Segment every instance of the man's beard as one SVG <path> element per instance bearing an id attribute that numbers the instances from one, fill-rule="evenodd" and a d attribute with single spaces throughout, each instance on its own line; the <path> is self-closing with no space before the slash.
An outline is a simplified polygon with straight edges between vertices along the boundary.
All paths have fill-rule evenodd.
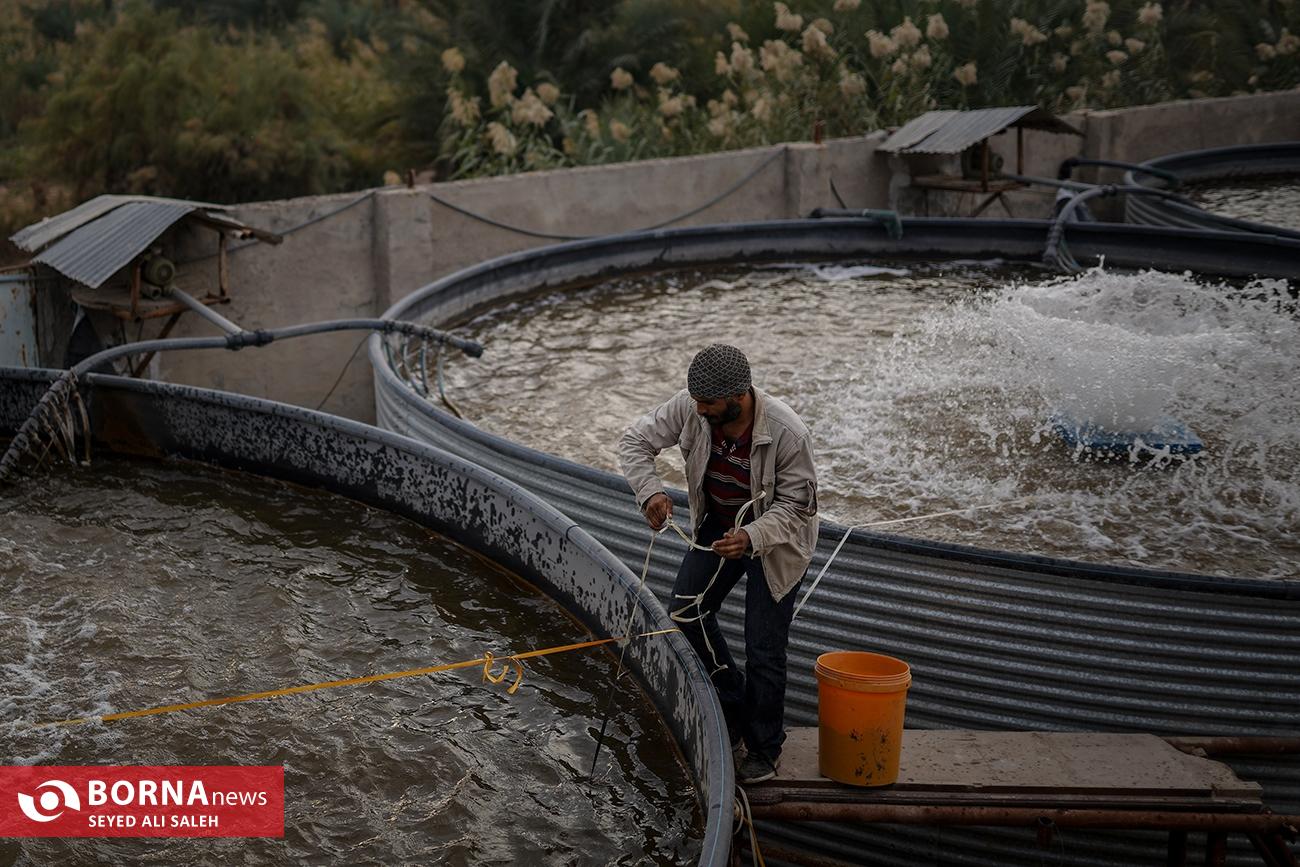
<path id="1" fill-rule="evenodd" d="M 729 398 L 726 403 L 726 408 L 722 413 L 716 416 L 710 415 L 705 417 L 712 427 L 719 427 L 739 418 L 742 410 L 739 402 Z"/>

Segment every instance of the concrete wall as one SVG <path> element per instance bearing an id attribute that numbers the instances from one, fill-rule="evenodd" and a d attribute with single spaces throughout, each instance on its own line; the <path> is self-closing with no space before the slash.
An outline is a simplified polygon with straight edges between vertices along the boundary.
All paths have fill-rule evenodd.
<path id="1" fill-rule="evenodd" d="M 396 300 L 444 275 L 492 257 L 559 241 L 518 234 L 465 216 L 431 199 L 430 193 L 455 206 L 505 224 L 556 235 L 605 234 L 637 230 L 668 220 L 716 198 L 753 173 L 751 178 L 727 197 L 674 226 L 786 218 L 804 215 L 818 206 L 836 206 L 830 181 L 850 205 L 884 201 L 886 177 L 873 170 L 874 149 L 886 136 L 877 133 L 818 145 L 801 143 L 692 157 L 570 169 L 376 191 L 354 207 L 288 235 L 282 245 L 253 244 L 230 255 L 231 303 L 218 308 L 223 315 L 249 328 L 281 326 L 304 321 L 355 316 L 378 316 Z M 257 349 L 176 353 L 158 357 L 158 376 L 169 381 L 225 389 L 315 408 L 325 396 L 361 337 L 348 333 L 305 338 Z M 365 194 L 352 194 L 240 205 L 232 213 L 248 224 L 280 232 L 344 206 Z M 217 291 L 217 264 L 211 256 L 214 234 L 200 228 L 181 241 L 179 286 L 194 294 Z M 374 420 L 371 374 L 363 350 L 352 363 L 324 409 L 362 421 Z M 187 314 L 172 336 L 216 335 L 215 327 Z"/>
<path id="2" fill-rule="evenodd" d="M 269 328 L 316 320 L 378 315 L 386 306 L 378 286 L 376 198 L 372 197 L 351 209 L 291 234 L 280 245 L 252 244 L 230 255 L 229 287 L 232 301 L 215 309 L 246 328 Z M 240 351 L 211 350 L 165 353 L 156 357 L 158 379 L 238 392 L 313 408 L 323 399 L 362 335 L 358 332 L 313 336 Z M 273 231 L 288 229 L 358 198 L 355 194 L 242 205 L 235 212 L 243 222 Z M 216 294 L 218 283 L 214 232 L 195 228 L 179 243 L 178 261 L 191 260 L 179 267 L 176 284 L 193 295 Z M 367 367 L 362 351 L 326 408 L 359 421 L 371 417 Z M 193 314 L 185 314 L 171 336 L 213 336 L 222 332 Z M 405 246 L 404 238 L 388 236 L 389 245 Z M 414 224 L 405 231 L 418 232 Z"/>
<path id="3" fill-rule="evenodd" d="M 872 168 L 874 149 L 885 137 L 883 132 L 864 137 L 838 140 L 821 145 L 801 143 L 699 156 L 540 172 L 383 191 L 377 196 L 378 224 L 383 227 L 389 247 L 399 242 L 384 264 L 385 306 L 439 277 L 487 259 L 559 240 L 525 236 L 474 220 L 430 199 L 430 193 L 457 207 L 509 225 L 560 236 L 583 236 L 627 232 L 654 226 L 713 200 L 752 174 L 749 180 L 725 198 L 673 226 L 779 219 L 804 215 L 817 206 L 834 206 L 830 179 L 846 199 L 867 200 L 880 194 Z"/>
<path id="4" fill-rule="evenodd" d="M 1300 139 L 1300 90 L 1205 100 L 1188 100 L 1094 113 L 1089 116 L 1089 129 L 1083 152 L 1085 156 L 1139 162 L 1167 154 L 1203 149 Z"/>
<path id="5" fill-rule="evenodd" d="M 727 197 L 674 226 L 801 217 L 816 207 L 838 207 L 831 182 L 848 207 L 885 208 L 894 200 L 904 213 L 917 213 L 916 198 L 906 193 L 907 161 L 875 152 L 885 133 L 815 144 L 802 143 L 683 158 L 570 169 L 375 191 L 355 206 L 288 235 L 281 246 L 252 245 L 231 256 L 231 302 L 219 311 L 247 327 L 272 327 L 310 320 L 377 315 L 401 297 L 442 276 L 488 258 L 557 241 L 517 234 L 473 219 L 432 200 L 431 194 L 477 215 L 538 232 L 562 235 L 606 234 L 644 229 L 707 203 L 756 170 L 754 176 Z M 1027 131 L 1024 143 L 1025 173 L 1054 177 L 1060 161 L 1071 156 L 1140 160 L 1172 152 L 1224 145 L 1300 139 L 1300 90 L 1281 93 L 1172 103 L 1067 116 L 1083 137 Z M 234 353 L 219 351 L 163 355 L 158 362 L 158 376 L 171 381 L 225 389 L 312 407 L 322 400 L 362 336 L 345 334 L 315 337 Z M 357 200 L 363 193 L 240 205 L 233 214 L 251 224 L 281 232 Z M 374 419 L 371 377 L 363 350 L 351 364 L 325 409 L 366 422 Z M 183 243 L 183 259 L 210 256 L 183 266 L 177 284 L 199 295 L 217 287 L 211 232 Z M 1050 213 L 1053 193 L 1033 190 L 1008 194 L 1010 207 L 1017 217 L 1044 217 Z M 929 194 L 930 215 L 966 215 L 979 200 L 970 194 Z M 216 333 L 213 327 L 188 314 L 173 333 L 179 337 Z M 994 148 L 1015 168 L 1015 132 L 994 138 Z M 984 216 L 1005 217 L 999 204 Z"/>

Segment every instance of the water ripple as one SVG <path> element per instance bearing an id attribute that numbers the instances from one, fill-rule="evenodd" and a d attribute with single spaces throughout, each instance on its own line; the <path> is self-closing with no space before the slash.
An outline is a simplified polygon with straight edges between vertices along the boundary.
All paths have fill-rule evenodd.
<path id="1" fill-rule="evenodd" d="M 693 786 L 662 722 L 641 692 L 622 682 L 617 688 L 618 738 L 607 743 L 610 775 L 594 789 L 583 783 L 612 662 L 606 653 L 575 654 L 530 662 L 523 688 L 513 697 L 479 682 L 476 672 L 458 672 L 114 723 L 31 731 L 26 724 L 421 666 L 580 640 L 573 620 L 533 588 L 422 527 L 340 498 L 192 465 L 99 460 L 89 469 L 63 468 L 0 494 L 0 675 L 8 685 L 0 701 L 0 738 L 7 763 L 112 764 L 284 764 L 287 832 L 283 840 L 33 840 L 0 846 L 0 864 L 27 863 L 461 863 L 678 863 L 692 858 L 704 829 Z M 659 830 L 647 837 L 642 821 Z"/>

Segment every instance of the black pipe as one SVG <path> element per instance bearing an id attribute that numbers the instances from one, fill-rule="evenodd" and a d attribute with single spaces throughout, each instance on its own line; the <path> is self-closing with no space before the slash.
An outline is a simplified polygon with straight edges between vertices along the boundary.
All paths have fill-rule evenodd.
<path id="1" fill-rule="evenodd" d="M 438 329 L 416 323 L 386 319 L 344 319 L 309 323 L 273 329 L 244 330 L 221 337 L 197 338 L 170 338 L 124 344 L 106 349 L 81 361 L 70 371 L 77 377 L 106 362 L 128 355 L 169 350 L 224 348 L 236 351 L 247 346 L 263 346 L 275 341 L 316 334 L 350 330 L 370 330 L 385 334 L 394 333 L 411 334 L 454 346 L 471 357 L 478 358 L 483 354 L 483 346 L 476 341 L 460 338 Z"/>
<path id="2" fill-rule="evenodd" d="M 900 240 L 903 235 L 903 227 L 901 219 L 897 212 L 891 210 L 873 209 L 835 209 L 818 207 L 809 213 L 809 219 L 838 218 L 851 218 L 866 219 L 880 224 L 885 227 L 887 234 L 892 240 Z"/>
<path id="3" fill-rule="evenodd" d="M 124 344 L 106 349 L 83 360 L 60 376 L 41 399 L 15 435 L 0 460 L 0 483 L 6 481 L 45 415 L 45 410 L 52 407 L 59 397 L 76 388 L 76 379 L 105 363 L 125 356 L 162 351 L 200 349 L 225 349 L 236 351 L 246 346 L 264 346 L 276 340 L 347 330 L 369 330 L 384 334 L 395 333 L 410 334 L 454 346 L 471 357 L 481 357 L 484 347 L 476 341 L 454 336 L 445 331 L 416 323 L 398 320 L 378 318 L 331 320 L 265 330 L 242 330 L 219 337 L 181 338 L 158 339 Z M 82 435 L 89 436 L 88 429 Z"/>
<path id="4" fill-rule="evenodd" d="M 1050 228 L 1042 260 L 1048 265 L 1062 270 L 1076 272 L 1082 269 L 1065 248 L 1064 241 L 1064 228 L 1071 214 L 1088 199 L 1113 196 L 1121 193 L 1133 195 L 1149 195 L 1175 201 L 1195 208 L 1191 202 L 1180 196 L 1166 191 L 1137 185 L 1121 185 L 1107 184 L 1089 188 L 1074 195 L 1061 209 Z"/>
<path id="5" fill-rule="evenodd" d="M 1164 170 L 1145 165 L 1114 160 L 1071 157 L 1062 162 L 1058 170 L 1058 178 L 1064 180 L 1069 178 L 1074 168 L 1081 166 L 1095 166 L 1125 169 L 1129 171 L 1146 173 L 1164 180 L 1174 187 L 1181 186 L 1181 181 L 1177 175 Z"/>
<path id="6" fill-rule="evenodd" d="M 1095 187 L 1096 185 L 1078 181 L 1068 180 L 1061 180 L 1004 172 L 999 174 L 999 177 L 1031 185 L 1039 185 L 1074 191 L 1083 191 Z"/>

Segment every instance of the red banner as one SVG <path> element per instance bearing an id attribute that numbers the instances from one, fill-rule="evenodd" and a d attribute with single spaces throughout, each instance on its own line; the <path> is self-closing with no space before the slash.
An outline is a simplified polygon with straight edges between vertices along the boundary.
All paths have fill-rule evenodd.
<path id="1" fill-rule="evenodd" d="M 0 837 L 282 837 L 284 833 L 283 766 L 0 766 Z"/>

